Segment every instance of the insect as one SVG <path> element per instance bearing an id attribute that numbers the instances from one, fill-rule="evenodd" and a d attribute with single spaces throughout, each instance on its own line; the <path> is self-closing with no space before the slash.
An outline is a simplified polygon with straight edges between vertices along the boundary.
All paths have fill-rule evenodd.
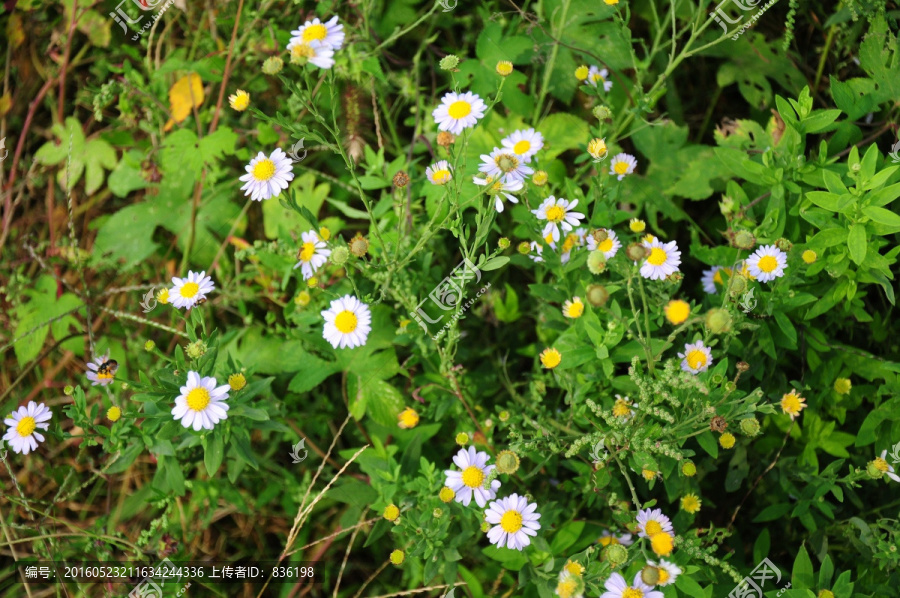
<path id="1" fill-rule="evenodd" d="M 118 365 L 117 361 L 113 360 L 107 360 L 99 366 L 97 372 L 99 376 L 113 377 L 117 371 Z"/>

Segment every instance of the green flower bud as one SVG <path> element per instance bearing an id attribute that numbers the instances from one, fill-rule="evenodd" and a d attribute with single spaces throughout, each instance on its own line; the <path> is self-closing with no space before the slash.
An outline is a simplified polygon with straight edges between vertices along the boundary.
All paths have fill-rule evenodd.
<path id="1" fill-rule="evenodd" d="M 706 314 L 705 321 L 705 325 L 708 330 L 714 334 L 720 334 L 728 332 L 732 329 L 733 319 L 729 311 L 721 308 L 713 308 Z"/>
<path id="2" fill-rule="evenodd" d="M 587 264 L 590 272 L 596 275 L 603 273 L 606 269 L 606 264 L 607 260 L 604 253 L 599 250 L 592 250 L 588 257 Z"/>
<path id="3" fill-rule="evenodd" d="M 602 557 L 609 561 L 613 568 L 614 568 L 626 562 L 628 558 L 628 551 L 622 544 L 611 544 L 603 550 Z"/>
<path id="4" fill-rule="evenodd" d="M 68 385 L 64 387 L 63 391 L 66 396 L 70 396 L 74 393 L 74 389 L 72 385 Z"/>
<path id="5" fill-rule="evenodd" d="M 742 231 L 737 232 L 734 236 L 733 241 L 734 246 L 741 249 L 748 250 L 752 249 L 756 245 L 756 240 L 753 234 L 748 231 Z"/>
<path id="6" fill-rule="evenodd" d="M 194 342 L 187 345 L 186 350 L 186 354 L 192 359 L 198 359 L 205 354 L 207 349 L 207 345 L 201 340 L 198 340 Z"/>
<path id="7" fill-rule="evenodd" d="M 642 570 L 640 575 L 643 582 L 648 585 L 652 586 L 656 585 L 659 580 L 659 572 L 658 568 L 651 565 L 646 565 Z"/>
<path id="8" fill-rule="evenodd" d="M 156 346 L 154 341 L 153 340 L 149 340 L 145 342 L 144 349 L 147 351 L 152 351 L 154 350 Z"/>
<path id="9" fill-rule="evenodd" d="M 607 120 L 611 118 L 611 112 L 609 108 L 603 105 L 600 105 L 593 108 L 593 114 L 598 120 L 603 121 Z"/>
<path id="10" fill-rule="evenodd" d="M 274 75 L 280 72 L 283 68 L 283 61 L 280 57 L 272 56 L 265 60 L 263 64 L 262 69 L 263 73 L 269 75 Z"/>
<path id="11" fill-rule="evenodd" d="M 527 242 L 522 242 L 518 245 L 517 250 L 518 252 L 523 255 L 528 255 L 530 252 L 530 244 Z"/>
<path id="12" fill-rule="evenodd" d="M 759 434 L 760 430 L 760 425 L 758 421 L 754 418 L 747 419 L 740 420 L 740 429 L 745 435 L 749 437 L 753 437 Z"/>
<path id="13" fill-rule="evenodd" d="M 458 57 L 452 54 L 446 56 L 439 61 L 439 67 L 443 70 L 448 71 L 452 71 L 456 70 L 458 66 L 460 61 Z"/>
<path id="14" fill-rule="evenodd" d="M 509 248 L 510 244 L 510 240 L 509 239 L 505 237 L 501 237 L 498 241 L 498 247 L 505 250 L 505 249 Z"/>
<path id="15" fill-rule="evenodd" d="M 682 463 L 681 470 L 682 474 L 688 477 L 692 477 L 696 475 L 697 471 L 696 466 L 692 460 L 687 460 Z"/>
<path id="16" fill-rule="evenodd" d="M 586 297 L 588 302 L 595 307 L 601 307 L 605 305 L 609 298 L 609 292 L 603 285 L 593 284 L 587 287 Z"/>
<path id="17" fill-rule="evenodd" d="M 348 249 L 343 246 L 339 246 L 333 250 L 330 257 L 332 262 L 336 265 L 342 265 L 346 263 L 349 258 L 350 253 Z"/>
<path id="18" fill-rule="evenodd" d="M 513 452 L 509 450 L 503 450 L 498 455 L 496 461 L 496 468 L 499 473 L 508 474 L 513 474 L 518 470 L 520 462 L 519 457 Z"/>

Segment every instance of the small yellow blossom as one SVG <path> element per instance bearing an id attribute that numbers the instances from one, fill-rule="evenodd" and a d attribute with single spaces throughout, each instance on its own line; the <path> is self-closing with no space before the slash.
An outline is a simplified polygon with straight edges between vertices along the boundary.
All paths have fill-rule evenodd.
<path id="1" fill-rule="evenodd" d="M 806 406 L 805 399 L 799 395 L 796 391 L 791 391 L 790 393 L 784 394 L 781 400 L 781 407 L 784 413 L 790 415 L 791 419 L 795 419 Z"/>
<path id="2" fill-rule="evenodd" d="M 250 96 L 246 91 L 238 89 L 236 93 L 229 96 L 229 104 L 231 108 L 237 111 L 243 111 L 248 108 L 250 101 Z"/>
<path id="3" fill-rule="evenodd" d="M 397 520 L 400 515 L 400 511 L 398 507 L 393 504 L 389 504 L 385 509 L 383 513 L 383 518 L 389 521 L 393 522 Z"/>
<path id="4" fill-rule="evenodd" d="M 398 549 L 396 549 L 390 553 L 390 562 L 395 565 L 398 566 L 404 562 L 405 556 L 404 552 Z"/>
<path id="5" fill-rule="evenodd" d="M 642 475 L 647 482 L 651 481 L 657 476 L 658 472 L 655 471 L 650 469 L 643 469 L 642 471 Z"/>
<path id="6" fill-rule="evenodd" d="M 573 297 L 572 300 L 567 300 L 563 306 L 563 313 L 564 317 L 572 319 L 580 318 L 584 312 L 584 304 L 579 297 Z"/>
<path id="7" fill-rule="evenodd" d="M 318 235 L 323 241 L 327 241 L 331 238 L 331 234 L 330 230 L 326 227 L 320 227 Z"/>
<path id="8" fill-rule="evenodd" d="M 504 77 L 510 75 L 513 71 L 513 64 L 508 61 L 499 61 L 496 66 L 496 72 L 500 75 Z"/>
<path id="9" fill-rule="evenodd" d="M 675 325 L 681 324 L 687 320 L 690 315 L 691 309 L 690 304 L 682 300 L 670 300 L 664 309 L 666 319 L 671 323 Z"/>
<path id="10" fill-rule="evenodd" d="M 294 299 L 295 304 L 301 307 L 304 307 L 309 304 L 311 300 L 311 296 L 309 292 L 305 290 L 298 292 Z"/>
<path id="11" fill-rule="evenodd" d="M 398 415 L 398 426 L 403 429 L 410 429 L 415 427 L 419 421 L 419 416 L 416 411 L 408 407 Z"/>
<path id="12" fill-rule="evenodd" d="M 169 300 L 169 288 L 164 288 L 157 292 L 156 296 L 157 300 L 161 304 L 168 304 Z"/>
<path id="13" fill-rule="evenodd" d="M 570 560 L 565 564 L 564 568 L 567 572 L 578 577 L 582 576 L 585 570 L 585 567 L 579 563 Z"/>
<path id="14" fill-rule="evenodd" d="M 243 373 L 236 373 L 228 376 L 228 383 L 232 391 L 238 391 L 244 388 L 247 382 L 245 377 Z"/>
<path id="15" fill-rule="evenodd" d="M 580 81 L 585 81 L 588 77 L 589 73 L 589 69 L 586 65 L 582 65 L 577 67 L 575 71 L 575 77 Z"/>
<path id="16" fill-rule="evenodd" d="M 457 444 L 461 446 L 465 446 L 469 442 L 469 438 L 468 434 L 464 432 L 459 432 L 456 436 L 455 440 Z"/>
<path id="17" fill-rule="evenodd" d="M 802 260 L 807 264 L 812 264 L 817 260 L 817 256 L 816 252 L 811 250 L 807 249 L 801 255 Z"/>
<path id="18" fill-rule="evenodd" d="M 538 170 L 533 174 L 531 179 L 533 183 L 537 186 L 542 186 L 546 184 L 548 180 L 548 173 L 542 170 Z"/>
<path id="19" fill-rule="evenodd" d="M 852 387 L 851 379 L 845 378 L 837 378 L 834 383 L 833 387 L 836 392 L 841 395 L 845 395 L 849 393 Z"/>
<path id="20" fill-rule="evenodd" d="M 110 421 L 115 422 L 119 420 L 122 414 L 121 409 L 117 406 L 112 406 L 107 412 L 107 417 Z"/>
<path id="21" fill-rule="evenodd" d="M 636 233 L 640 233 L 644 231 L 646 227 L 646 223 L 640 219 L 633 218 L 629 222 L 629 227 L 632 232 Z"/>
<path id="22" fill-rule="evenodd" d="M 441 501 L 445 503 L 449 503 L 453 501 L 455 497 L 455 491 L 445 485 L 439 492 L 439 497 Z"/>
<path id="23" fill-rule="evenodd" d="M 561 362 L 561 353 L 554 348 L 548 348 L 540 353 L 540 361 L 545 368 L 552 369 L 558 366 Z"/>
<path id="24" fill-rule="evenodd" d="M 719 444 L 725 449 L 730 449 L 734 447 L 735 443 L 735 438 L 733 434 L 726 432 L 720 436 L 719 440 Z"/>
<path id="25" fill-rule="evenodd" d="M 680 503 L 682 511 L 683 510 L 690 514 L 694 514 L 700 510 L 702 502 L 696 494 L 690 493 L 683 496 Z"/>
<path id="26" fill-rule="evenodd" d="M 660 532 L 652 535 L 650 539 L 653 552 L 659 556 L 667 556 L 672 553 L 674 546 L 674 541 L 673 536 L 666 532 Z"/>

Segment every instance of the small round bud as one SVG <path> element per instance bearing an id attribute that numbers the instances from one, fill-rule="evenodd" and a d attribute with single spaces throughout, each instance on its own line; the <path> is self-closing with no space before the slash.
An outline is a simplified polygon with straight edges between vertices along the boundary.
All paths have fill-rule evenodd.
<path id="1" fill-rule="evenodd" d="M 833 387 L 835 392 L 841 395 L 849 394 L 852 388 L 852 384 L 850 379 L 846 378 L 837 378 L 834 383 Z"/>
<path id="2" fill-rule="evenodd" d="M 145 351 L 152 351 L 155 349 L 156 345 L 154 341 L 152 340 L 148 340 L 147 342 L 146 340 L 144 347 Z"/>
<path id="3" fill-rule="evenodd" d="M 366 255 L 369 249 L 369 242 L 361 233 L 357 233 L 351 240 L 349 245 L 350 251 L 352 254 L 360 258 Z"/>
<path id="4" fill-rule="evenodd" d="M 861 163 L 858 162 L 853 164 L 850 167 L 851 172 L 856 173 L 860 172 L 861 168 Z"/>
<path id="5" fill-rule="evenodd" d="M 631 261 L 636 262 L 643 260 L 650 254 L 649 250 L 641 243 L 630 243 L 626 248 L 626 255 Z"/>
<path id="6" fill-rule="evenodd" d="M 319 281 L 317 277 L 311 277 L 311 278 L 307 280 L 307 284 L 308 288 L 315 288 L 319 285 Z"/>
<path id="7" fill-rule="evenodd" d="M 729 291 L 731 295 L 736 297 L 743 294 L 748 289 L 748 279 L 741 274 L 735 274 L 730 280 L 729 287 Z"/>
<path id="8" fill-rule="evenodd" d="M 198 340 L 187 345 L 185 352 L 190 358 L 195 360 L 200 358 L 205 354 L 207 349 L 207 345 L 201 340 Z"/>
<path id="9" fill-rule="evenodd" d="M 604 229 L 596 229 L 591 231 L 591 235 L 598 245 L 602 244 L 605 241 L 609 238 L 608 232 Z"/>
<path id="10" fill-rule="evenodd" d="M 459 432 L 456 436 L 455 440 L 458 445 L 464 446 L 468 443 L 470 439 L 467 433 L 463 432 Z"/>
<path id="11" fill-rule="evenodd" d="M 697 471 L 696 466 L 692 460 L 687 460 L 682 463 L 681 470 L 682 474 L 688 477 L 692 477 L 696 475 Z"/>
<path id="12" fill-rule="evenodd" d="M 576 78 L 580 81 L 585 81 L 588 77 L 589 73 L 589 69 L 586 65 L 582 65 L 577 67 L 574 74 Z"/>
<path id="13" fill-rule="evenodd" d="M 117 406 L 111 406 L 107 412 L 107 417 L 110 421 L 115 422 L 120 419 L 122 414 L 121 409 Z"/>
<path id="14" fill-rule="evenodd" d="M 443 510 L 440 508 L 437 508 L 433 509 L 433 517 L 437 519 L 441 518 L 443 514 Z"/>
<path id="15" fill-rule="evenodd" d="M 588 257 L 587 263 L 589 271 L 593 274 L 598 275 L 602 273 L 606 270 L 606 264 L 607 260 L 604 252 L 597 250 L 592 250 Z"/>
<path id="16" fill-rule="evenodd" d="M 455 141 L 456 137 L 451 133 L 447 131 L 440 131 L 437 136 L 437 144 L 442 147 L 447 148 L 451 146 Z"/>
<path id="17" fill-rule="evenodd" d="M 324 226 L 319 228 L 318 236 L 324 241 L 328 241 L 331 237 L 331 230 Z"/>
<path id="18" fill-rule="evenodd" d="M 231 374 L 228 378 L 228 383 L 232 391 L 239 391 L 245 387 L 247 383 L 246 378 L 243 373 L 237 373 Z"/>
<path id="19" fill-rule="evenodd" d="M 283 61 L 280 57 L 272 56 L 265 60 L 262 67 L 262 73 L 269 75 L 274 75 L 280 72 L 283 68 Z"/>
<path id="20" fill-rule="evenodd" d="M 708 330 L 714 334 L 720 334 L 728 332 L 732 329 L 733 319 L 729 311 L 722 308 L 713 308 L 706 314 L 705 321 L 705 325 Z"/>
<path id="21" fill-rule="evenodd" d="M 398 507 L 393 504 L 389 504 L 385 509 L 383 513 L 383 518 L 389 521 L 393 522 L 397 520 L 400 516 L 400 511 Z"/>
<path id="22" fill-rule="evenodd" d="M 793 247 L 793 243 L 787 239 L 782 237 L 776 240 L 774 244 L 779 249 L 785 252 L 789 252 Z"/>
<path id="23" fill-rule="evenodd" d="M 586 299 L 593 307 L 601 307 L 606 304 L 610 296 L 608 290 L 603 285 L 595 284 L 587 286 L 586 293 Z"/>
<path id="24" fill-rule="evenodd" d="M 634 233 L 642 233 L 646 228 L 646 224 L 643 220 L 634 218 L 629 221 L 629 229 Z"/>
<path id="25" fill-rule="evenodd" d="M 161 304 L 168 304 L 169 300 L 169 288 L 164 288 L 157 292 L 156 296 L 157 300 Z"/>
<path id="26" fill-rule="evenodd" d="M 743 434 L 749 437 L 753 437 L 759 434 L 760 430 L 760 425 L 758 421 L 754 418 L 748 418 L 740 421 L 740 428 Z"/>
<path id="27" fill-rule="evenodd" d="M 350 256 L 349 250 L 343 246 L 339 246 L 333 250 L 330 257 L 332 262 L 336 265 L 342 265 L 346 263 Z"/>
<path id="28" fill-rule="evenodd" d="M 522 242 L 517 246 L 517 250 L 520 254 L 524 255 L 528 255 L 530 252 L 530 244 L 527 242 Z"/>
<path id="29" fill-rule="evenodd" d="M 458 66 L 460 61 L 458 57 L 452 54 L 446 56 L 439 61 L 439 66 L 442 70 L 449 71 L 455 71 Z"/>
<path id="30" fill-rule="evenodd" d="M 510 75 L 513 71 L 513 64 L 508 61 L 499 61 L 496 66 L 496 72 L 501 76 L 506 77 Z"/>
<path id="31" fill-rule="evenodd" d="M 394 175 L 393 179 L 393 183 L 396 187 L 400 188 L 404 188 L 409 183 L 410 179 L 409 175 L 403 171 L 399 171 Z"/>
<path id="32" fill-rule="evenodd" d="M 659 580 L 659 571 L 657 567 L 650 565 L 646 565 L 641 571 L 640 575 L 643 582 L 649 586 L 653 586 L 657 584 Z"/>
<path id="33" fill-rule="evenodd" d="M 612 566 L 614 568 L 626 562 L 628 558 L 628 553 L 627 548 L 622 545 L 623 544 L 611 544 L 604 549 L 602 553 L 602 557 L 609 562 Z"/>
<path id="34" fill-rule="evenodd" d="M 737 370 L 742 373 L 746 372 L 750 369 L 750 365 L 747 362 L 743 361 L 739 361 L 736 365 Z"/>
<path id="35" fill-rule="evenodd" d="M 510 413 L 505 410 L 500 412 L 498 416 L 501 422 L 503 422 L 508 421 L 510 417 Z"/>
<path id="36" fill-rule="evenodd" d="M 507 450 L 503 450 L 497 455 L 496 464 L 496 468 L 499 473 L 506 474 L 513 474 L 518 470 L 520 462 L 519 457 L 514 452 Z"/>
<path id="37" fill-rule="evenodd" d="M 396 549 L 390 553 L 390 562 L 396 566 L 398 566 L 404 562 L 405 556 L 404 552 L 398 549 Z"/>
<path id="38" fill-rule="evenodd" d="M 734 234 L 733 241 L 733 245 L 738 248 L 746 250 L 750 250 L 755 246 L 756 242 L 755 236 L 748 231 L 741 230 Z"/>
<path id="39" fill-rule="evenodd" d="M 835 596 L 833 592 L 827 589 L 823 589 L 818 593 L 817 598 L 835 598 Z"/>
<path id="40" fill-rule="evenodd" d="M 611 112 L 609 108 L 603 105 L 594 107 L 593 112 L 594 117 L 601 121 L 609 120 L 611 117 Z"/>
<path id="41" fill-rule="evenodd" d="M 487 533 L 490 529 L 491 525 L 485 521 L 482 523 L 480 528 L 483 533 Z"/>
<path id="42" fill-rule="evenodd" d="M 548 172 L 541 170 L 537 170 L 532 176 L 532 182 L 537 186 L 544 186 L 548 181 Z"/>
<path id="43" fill-rule="evenodd" d="M 733 434 L 726 432 L 719 437 L 719 443 L 721 447 L 727 450 L 733 448 L 735 444 L 736 440 Z"/>
<path id="44" fill-rule="evenodd" d="M 501 237 L 498 241 L 498 246 L 499 248 L 504 250 L 510 247 L 510 241 L 509 239 L 505 237 Z"/>
<path id="45" fill-rule="evenodd" d="M 65 396 L 71 396 L 74 392 L 74 387 L 70 385 L 66 385 L 63 390 Z"/>
<path id="46" fill-rule="evenodd" d="M 440 490 L 439 495 L 440 500 L 445 503 L 448 503 L 454 500 L 455 496 L 455 492 L 450 488 L 445 486 Z"/>
<path id="47" fill-rule="evenodd" d="M 807 249 L 801 255 L 802 260 L 807 264 L 812 264 L 816 261 L 818 256 L 815 251 Z"/>
<path id="48" fill-rule="evenodd" d="M 306 290 L 298 292 L 294 299 L 294 304 L 303 308 L 311 302 L 311 294 Z"/>

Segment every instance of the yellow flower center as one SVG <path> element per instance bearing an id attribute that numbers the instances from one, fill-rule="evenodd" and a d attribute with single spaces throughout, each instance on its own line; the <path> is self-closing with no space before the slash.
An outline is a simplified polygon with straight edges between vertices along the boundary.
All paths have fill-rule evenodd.
<path id="1" fill-rule="evenodd" d="M 583 314 L 584 310 L 584 303 L 580 302 L 574 302 L 569 306 L 568 311 L 568 316 L 571 318 L 578 318 Z"/>
<path id="2" fill-rule="evenodd" d="M 660 266 L 665 263 L 667 259 L 667 255 L 665 251 L 659 247 L 655 247 L 651 249 L 650 255 L 647 259 L 648 263 L 655 266 Z"/>
<path id="3" fill-rule="evenodd" d="M 36 427 L 36 422 L 33 416 L 26 416 L 20 420 L 16 428 L 16 432 L 18 433 L 20 437 L 26 437 L 31 435 L 35 431 Z"/>
<path id="4" fill-rule="evenodd" d="M 199 290 L 199 285 L 194 282 L 186 282 L 181 288 L 180 294 L 184 298 L 188 299 L 192 298 L 198 294 Z"/>
<path id="5" fill-rule="evenodd" d="M 570 233 L 566 238 L 563 244 L 562 249 L 563 253 L 570 251 L 578 242 L 578 236 L 574 233 Z"/>
<path id="6" fill-rule="evenodd" d="M 252 173 L 254 178 L 259 181 L 268 181 L 275 175 L 276 169 L 274 162 L 268 159 L 263 159 L 256 163 Z"/>
<path id="7" fill-rule="evenodd" d="M 556 589 L 556 593 L 559 598 L 572 598 L 575 594 L 577 587 L 576 580 L 569 579 L 559 582 L 559 583 Z"/>
<path id="8" fill-rule="evenodd" d="M 518 511 L 510 510 L 505 513 L 502 517 L 500 523 L 501 528 L 506 532 L 512 534 L 518 532 L 522 527 L 522 516 Z"/>
<path id="9" fill-rule="evenodd" d="M 565 209 L 559 206 L 553 206 L 546 210 L 547 219 L 551 222 L 557 223 L 562 221 L 564 218 L 566 213 Z"/>
<path id="10" fill-rule="evenodd" d="M 463 118 L 471 113 L 471 106 L 467 101 L 458 100 L 450 105 L 448 109 L 448 113 L 450 117 L 457 120 Z"/>
<path id="11" fill-rule="evenodd" d="M 776 258 L 772 256 L 764 256 L 759 260 L 758 264 L 758 268 L 762 271 L 766 273 L 770 273 L 774 271 L 777 267 L 778 263 Z"/>
<path id="12" fill-rule="evenodd" d="M 478 488 L 482 486 L 485 476 L 481 469 L 473 465 L 471 465 L 462 472 L 462 480 L 463 484 L 470 488 Z"/>
<path id="13" fill-rule="evenodd" d="M 644 531 L 648 536 L 652 536 L 662 531 L 662 526 L 656 521 L 651 520 L 646 523 Z"/>
<path id="14" fill-rule="evenodd" d="M 211 398 L 209 392 L 205 387 L 196 387 L 189 392 L 186 398 L 187 407 L 194 411 L 202 411 L 209 405 Z"/>
<path id="15" fill-rule="evenodd" d="M 344 310 L 335 317 L 335 326 L 341 333 L 346 334 L 353 332 L 357 328 L 358 322 L 357 316 L 352 311 Z"/>
<path id="16" fill-rule="evenodd" d="M 613 536 L 605 536 L 601 537 L 599 541 L 601 545 L 605 547 L 610 545 L 619 544 L 619 542 L 617 538 Z"/>
<path id="17" fill-rule="evenodd" d="M 597 249 L 605 253 L 611 251 L 613 248 L 613 240 L 608 237 L 608 238 L 599 244 L 598 243 Z"/>
<path id="18" fill-rule="evenodd" d="M 444 184 L 450 180 L 450 171 L 446 169 L 442 169 L 434 172 L 433 175 L 434 182 L 440 184 Z"/>
<path id="19" fill-rule="evenodd" d="M 526 153 L 530 150 L 531 145 L 530 141 L 524 139 L 517 142 L 513 147 L 513 151 L 517 154 L 522 155 Z"/>
<path id="20" fill-rule="evenodd" d="M 110 379 L 114 377 L 111 371 L 107 370 L 108 371 L 98 371 L 96 375 L 98 379 Z"/>
<path id="21" fill-rule="evenodd" d="M 884 473 L 889 472 L 889 466 L 885 459 L 881 458 L 875 458 L 872 462 L 875 468 Z"/>
<path id="22" fill-rule="evenodd" d="M 613 410 L 613 415 L 617 417 L 622 417 L 626 416 L 630 414 L 630 410 L 627 403 L 624 399 L 618 399 L 615 403 Z"/>
<path id="23" fill-rule="evenodd" d="M 553 349 L 546 351 L 541 354 L 541 361 L 544 366 L 548 368 L 554 368 L 560 364 L 561 360 L 561 355 L 558 350 Z"/>
<path id="24" fill-rule="evenodd" d="M 241 111 L 247 108 L 249 104 L 250 99 L 248 94 L 244 92 L 238 92 L 234 97 L 232 103 L 232 107 L 237 110 Z"/>
<path id="25" fill-rule="evenodd" d="M 307 242 L 302 244 L 299 260 L 303 262 L 309 262 L 312 258 L 315 252 L 315 243 Z"/>
<path id="26" fill-rule="evenodd" d="M 615 163 L 613 167 L 616 173 L 620 175 L 623 175 L 627 173 L 629 166 L 628 162 L 621 161 Z"/>
<path id="27" fill-rule="evenodd" d="M 699 369 L 707 364 L 707 356 L 705 352 L 699 349 L 694 349 L 688 353 L 686 357 L 688 365 L 691 369 Z"/>
<path id="28" fill-rule="evenodd" d="M 505 173 L 515 170 L 518 167 L 519 163 L 518 159 L 514 156 L 510 154 L 500 154 L 495 160 L 496 165 Z"/>
<path id="29" fill-rule="evenodd" d="M 327 28 L 322 24 L 313 24 L 304 29 L 302 36 L 303 42 L 307 44 L 312 41 L 316 40 L 321 41 L 325 39 L 327 35 Z"/>
<path id="30" fill-rule="evenodd" d="M 643 598 L 644 594 L 641 590 L 634 588 L 628 587 L 622 594 L 622 598 Z"/>
<path id="31" fill-rule="evenodd" d="M 674 545 L 672 535 L 662 532 L 651 536 L 651 547 L 656 554 L 660 556 L 667 556 L 672 552 Z"/>
<path id="32" fill-rule="evenodd" d="M 580 66 L 575 70 L 575 75 L 578 80 L 583 81 L 588 78 L 589 70 L 587 66 Z"/>
<path id="33" fill-rule="evenodd" d="M 669 580 L 670 576 L 667 570 L 661 567 L 657 568 L 658 576 L 658 580 L 656 584 L 661 585 L 665 583 Z"/>

